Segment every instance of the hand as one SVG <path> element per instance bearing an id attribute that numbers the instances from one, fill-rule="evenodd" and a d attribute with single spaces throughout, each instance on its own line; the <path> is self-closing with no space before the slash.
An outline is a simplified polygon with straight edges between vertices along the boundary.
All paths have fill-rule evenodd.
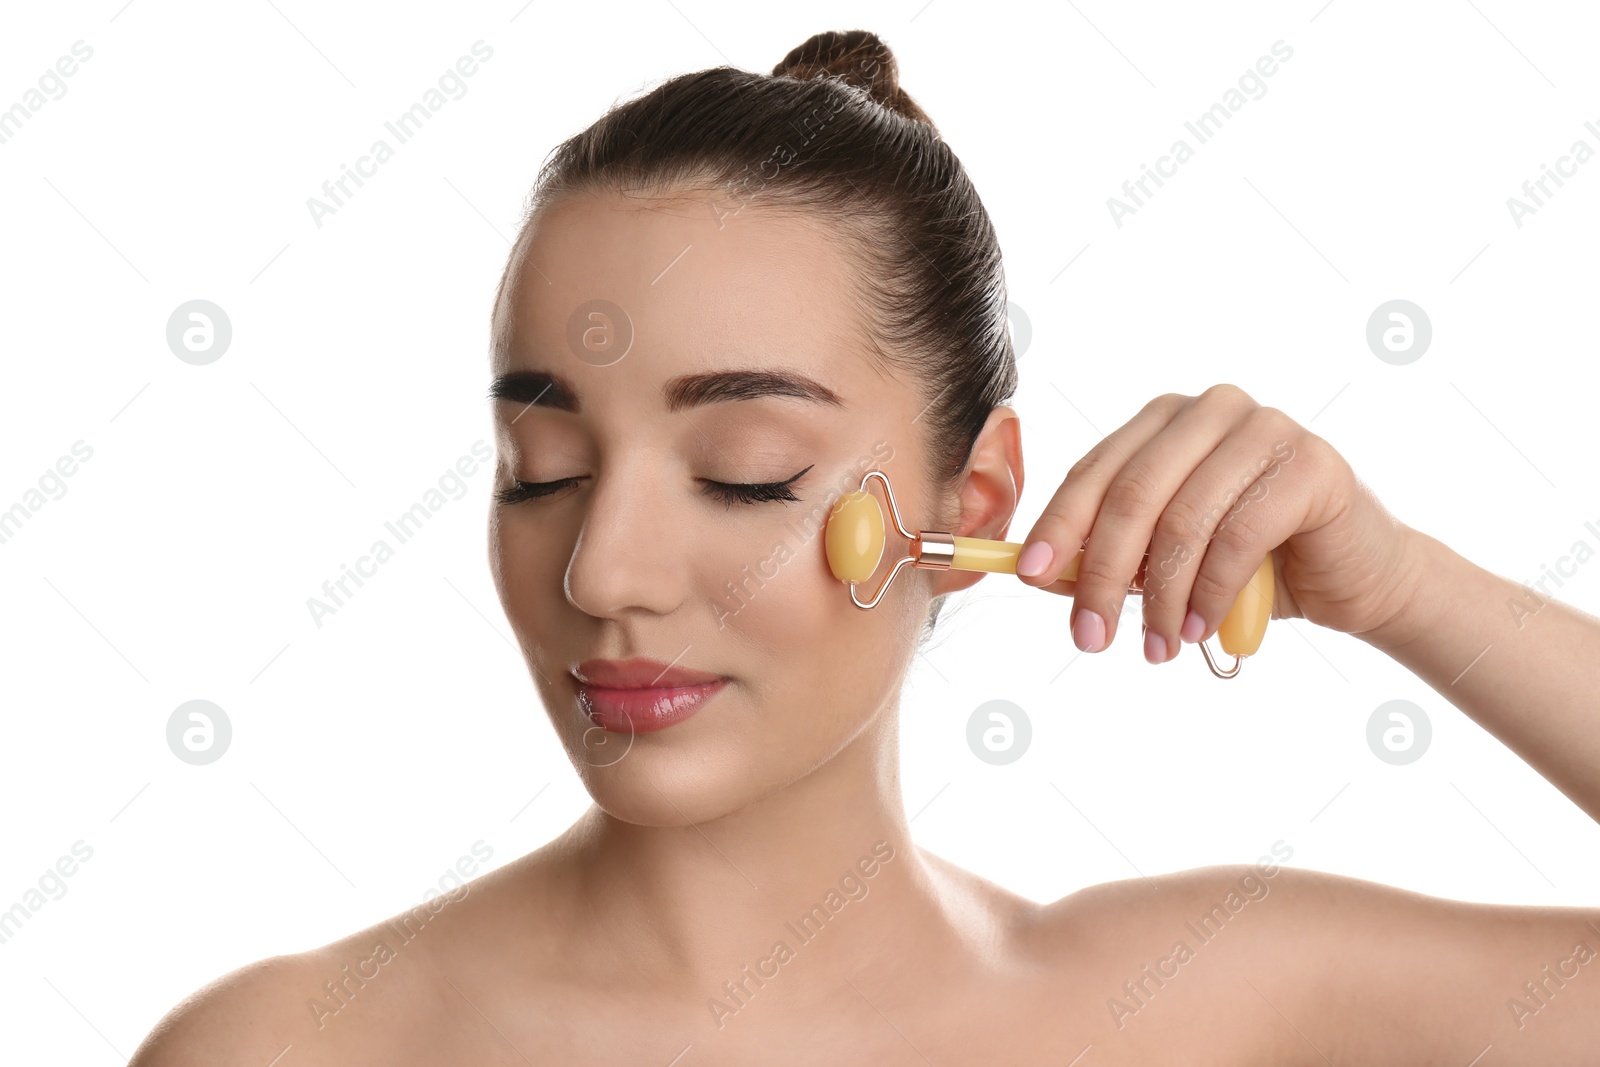
<path id="1" fill-rule="evenodd" d="M 1413 531 L 1390 515 L 1334 448 L 1275 408 L 1261 406 L 1235 385 L 1220 384 L 1195 397 L 1168 393 L 1153 400 L 1076 463 L 1027 537 L 1017 572 L 1025 583 L 1074 597 L 1071 626 L 1076 646 L 1086 651 L 1100 651 L 1112 642 L 1129 585 L 1143 572 L 1145 655 L 1154 664 L 1175 656 L 1182 641 L 1209 639 L 1268 553 L 1274 558 L 1276 593 L 1272 618 L 1301 618 L 1342 632 L 1360 634 L 1392 626 L 1411 599 L 1419 572 Z M 1075 581 L 1055 583 L 1081 546 L 1083 555 Z M 1045 565 L 1031 575 L 1022 572 L 1046 556 L 1036 541 L 1051 549 Z"/>

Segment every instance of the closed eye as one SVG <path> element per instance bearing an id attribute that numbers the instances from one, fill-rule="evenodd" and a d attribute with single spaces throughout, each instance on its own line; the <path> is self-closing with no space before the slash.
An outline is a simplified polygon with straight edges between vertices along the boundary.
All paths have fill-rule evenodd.
<path id="1" fill-rule="evenodd" d="M 730 509 L 735 503 L 754 504 L 779 501 L 790 502 L 798 500 L 790 487 L 813 468 L 813 464 L 785 481 L 769 483 L 723 483 L 701 478 L 704 494 L 726 504 Z M 550 496 L 583 479 L 573 477 L 550 482 L 533 483 L 516 480 L 511 486 L 496 493 L 495 500 L 502 505 L 509 505 Z"/>
<path id="2" fill-rule="evenodd" d="M 551 482 L 536 483 L 514 480 L 512 486 L 498 491 L 495 496 L 497 503 L 505 506 L 550 495 L 559 491 L 570 484 L 574 484 L 580 479 L 574 477 Z"/>

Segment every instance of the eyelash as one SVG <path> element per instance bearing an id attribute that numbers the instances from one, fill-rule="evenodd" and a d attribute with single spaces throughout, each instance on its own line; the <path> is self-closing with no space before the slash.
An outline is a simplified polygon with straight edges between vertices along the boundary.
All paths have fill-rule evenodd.
<path id="1" fill-rule="evenodd" d="M 770 483 L 723 483 L 705 480 L 705 494 L 726 504 L 731 509 L 735 503 L 754 504 L 769 502 L 791 502 L 799 500 L 789 488 L 811 469 L 814 463 L 786 481 Z M 496 501 L 503 506 L 549 496 L 572 484 L 577 484 L 578 478 L 568 478 L 552 482 L 538 483 L 515 481 L 512 486 L 496 492 Z"/>

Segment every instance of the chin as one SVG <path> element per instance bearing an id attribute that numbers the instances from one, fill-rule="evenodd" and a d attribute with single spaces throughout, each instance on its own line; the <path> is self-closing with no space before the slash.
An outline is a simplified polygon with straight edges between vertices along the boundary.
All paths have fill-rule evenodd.
<path id="1" fill-rule="evenodd" d="M 734 751 L 734 741 L 725 731 L 692 739 L 681 732 L 698 723 L 685 722 L 655 733 L 632 734 L 607 730 L 591 723 L 571 699 L 560 703 L 555 727 L 574 769 L 597 807 L 620 821 L 643 826 L 678 826 L 707 821 L 739 808 L 760 795 L 748 770 L 753 760 Z"/>
<path id="2" fill-rule="evenodd" d="M 737 771 L 738 762 L 717 760 L 711 764 L 727 768 L 725 775 L 706 770 L 706 760 L 680 752 L 656 751 L 642 752 L 636 747 L 617 763 L 601 767 L 574 761 L 585 787 L 596 805 L 617 820 L 641 826 L 681 826 L 708 822 L 746 807 L 766 794 L 762 784 Z M 578 752 L 575 760 L 581 760 L 586 753 Z"/>

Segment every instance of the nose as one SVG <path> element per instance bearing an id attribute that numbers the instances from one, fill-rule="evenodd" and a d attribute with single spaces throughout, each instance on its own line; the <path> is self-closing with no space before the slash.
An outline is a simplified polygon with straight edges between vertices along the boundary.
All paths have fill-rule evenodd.
<path id="1" fill-rule="evenodd" d="M 670 480 L 660 472 L 634 465 L 627 469 L 617 468 L 595 475 L 587 501 L 587 509 L 563 580 L 567 602 L 594 618 L 621 618 L 638 612 L 667 615 L 682 605 L 687 595 L 688 553 L 693 534 L 682 508 L 672 506 L 663 487 Z"/>

